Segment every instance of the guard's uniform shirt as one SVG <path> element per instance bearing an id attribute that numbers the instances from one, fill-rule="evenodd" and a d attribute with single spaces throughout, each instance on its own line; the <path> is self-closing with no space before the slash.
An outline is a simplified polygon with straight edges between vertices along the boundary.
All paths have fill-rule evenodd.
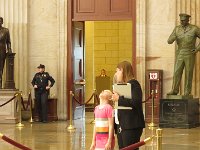
<path id="1" fill-rule="evenodd" d="M 32 81 L 32 85 L 35 86 L 33 85 L 37 85 L 38 88 L 35 89 L 35 92 L 42 92 L 46 91 L 46 87 L 50 84 L 48 82 L 50 81 L 51 82 L 50 87 L 52 87 L 54 85 L 55 81 L 49 74 L 48 72 L 39 73 L 41 72 L 37 73 L 36 73 Z"/>

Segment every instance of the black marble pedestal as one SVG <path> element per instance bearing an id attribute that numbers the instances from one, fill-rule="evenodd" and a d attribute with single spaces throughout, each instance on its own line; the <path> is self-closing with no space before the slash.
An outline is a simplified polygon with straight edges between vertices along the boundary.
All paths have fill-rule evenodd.
<path id="1" fill-rule="evenodd" d="M 163 128 L 189 128 L 198 127 L 199 125 L 199 99 L 197 98 L 193 98 L 191 99 L 161 99 L 160 102 L 160 119 L 159 126 Z"/>

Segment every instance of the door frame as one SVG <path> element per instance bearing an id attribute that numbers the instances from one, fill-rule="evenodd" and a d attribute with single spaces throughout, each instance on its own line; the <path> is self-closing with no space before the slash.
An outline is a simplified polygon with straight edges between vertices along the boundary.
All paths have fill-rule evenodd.
<path id="1" fill-rule="evenodd" d="M 74 90 L 73 89 L 73 63 L 72 42 L 73 38 L 72 31 L 72 16 L 73 12 L 72 4 L 72 0 L 68 0 L 67 3 L 67 94 L 67 118 L 69 117 L 70 111 L 69 113 L 70 107 L 69 105 L 70 101 L 70 91 Z M 136 0 L 133 0 L 132 3 L 132 39 L 132 64 L 135 77 L 137 76 L 136 71 L 136 51 Z M 93 21 L 91 20 L 87 20 L 87 19 L 83 21 Z M 119 19 L 118 21 L 120 21 Z"/>

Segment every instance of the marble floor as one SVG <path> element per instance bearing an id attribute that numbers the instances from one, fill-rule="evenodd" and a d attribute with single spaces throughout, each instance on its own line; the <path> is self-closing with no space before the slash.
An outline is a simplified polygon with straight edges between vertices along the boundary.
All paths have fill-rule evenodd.
<path id="1" fill-rule="evenodd" d="M 34 150 L 89 150 L 90 145 L 92 137 L 93 124 L 91 123 L 93 120 L 93 114 L 87 111 L 85 119 L 75 120 L 74 125 L 76 128 L 75 132 L 68 132 L 67 127 L 69 122 L 64 121 L 60 121 L 47 123 L 35 123 L 31 124 L 28 122 L 22 122 L 25 126 L 21 129 L 16 127 L 15 125 L 9 124 L 0 124 L 0 133 L 1 133 L 14 140 Z M 163 139 L 162 150 L 200 150 L 200 127 L 198 128 L 187 129 L 165 128 L 163 130 Z M 19 148 L 14 147 L 6 142 L 0 139 L 0 150 L 16 150 Z M 141 147 L 140 150 L 156 150 L 156 138 L 151 142 Z M 143 133 L 142 138 L 143 139 L 147 138 L 153 134 L 155 135 L 155 130 L 153 130 L 146 128 Z M 115 150 L 118 149 L 116 144 Z"/>

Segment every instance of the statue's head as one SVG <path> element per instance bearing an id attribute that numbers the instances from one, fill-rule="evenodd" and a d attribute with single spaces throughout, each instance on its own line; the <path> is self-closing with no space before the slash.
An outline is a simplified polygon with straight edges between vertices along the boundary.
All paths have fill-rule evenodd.
<path id="1" fill-rule="evenodd" d="M 180 14 L 179 14 L 182 27 L 183 26 L 184 26 L 188 25 L 189 21 L 189 19 L 191 16 L 187 14 L 183 13 L 182 13 Z"/>

